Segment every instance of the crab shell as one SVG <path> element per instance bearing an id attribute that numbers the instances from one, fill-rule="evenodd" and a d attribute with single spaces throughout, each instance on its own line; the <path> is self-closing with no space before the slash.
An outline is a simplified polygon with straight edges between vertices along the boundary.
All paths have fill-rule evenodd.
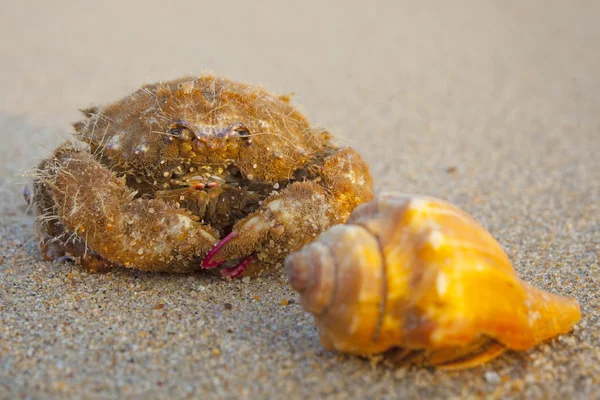
<path id="1" fill-rule="evenodd" d="M 337 225 L 325 232 L 313 243 L 286 258 L 286 267 L 291 286 L 300 293 L 303 307 L 313 314 L 323 346 L 327 349 L 362 355 L 370 355 L 396 348 L 407 350 L 422 350 L 421 362 L 436 365 L 465 358 L 456 364 L 460 368 L 477 365 L 500 354 L 506 349 L 525 350 L 544 340 L 569 331 L 581 316 L 577 300 L 541 291 L 519 279 L 503 249 L 487 230 L 471 217 L 451 204 L 433 198 L 389 193 L 381 195 L 370 203 L 358 206 L 345 225 Z M 476 347 L 484 356 L 468 356 Z"/>

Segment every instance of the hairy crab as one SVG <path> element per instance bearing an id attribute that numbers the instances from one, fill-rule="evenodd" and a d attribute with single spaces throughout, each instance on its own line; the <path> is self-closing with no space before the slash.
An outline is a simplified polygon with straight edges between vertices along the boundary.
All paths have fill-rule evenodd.
<path id="1" fill-rule="evenodd" d="M 183 272 L 222 265 L 221 274 L 229 278 L 256 273 L 266 267 L 280 266 L 286 255 L 312 240 L 330 225 L 344 222 L 356 206 L 372 198 L 372 181 L 366 164 L 353 149 L 334 146 L 330 133 L 309 124 L 305 117 L 289 103 L 289 97 L 273 95 L 261 88 L 212 76 L 201 76 L 148 85 L 121 100 L 105 106 L 83 110 L 86 119 L 74 125 L 79 143 L 66 142 L 35 170 L 33 198 L 40 246 L 44 258 L 50 260 L 68 256 L 80 259 L 82 266 L 94 271 L 120 266 L 152 271 Z"/>
<path id="2" fill-rule="evenodd" d="M 303 306 L 313 314 L 324 348 L 360 355 L 384 354 L 386 359 L 395 364 L 412 363 L 430 365 L 447 369 L 462 369 L 479 365 L 498 356 L 508 349 L 526 350 L 546 339 L 568 332 L 581 317 L 579 305 L 575 299 L 544 292 L 519 279 L 509 259 L 496 240 L 474 219 L 459 209 L 443 201 L 428 197 L 389 193 L 378 196 L 374 201 L 357 207 L 345 224 L 334 226 L 322 234 L 318 239 L 285 259 L 291 285 L 300 293 Z"/>

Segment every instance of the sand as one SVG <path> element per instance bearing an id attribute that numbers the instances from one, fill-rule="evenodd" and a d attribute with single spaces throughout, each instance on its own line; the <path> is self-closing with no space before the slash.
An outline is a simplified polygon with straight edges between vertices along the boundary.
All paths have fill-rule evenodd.
<path id="1" fill-rule="evenodd" d="M 391 398 L 462 397 L 597 398 L 600 394 L 600 81 L 600 3 L 596 1 L 459 1 L 443 6 L 436 1 L 376 2 L 300 2 L 261 1 L 202 6 L 200 2 L 131 1 L 125 6 L 114 0 L 101 2 L 45 1 L 11 2 L 3 7 L 0 22 L 0 160 L 0 398 Z M 71 134 L 70 124 L 79 118 L 77 109 L 120 98 L 144 83 L 208 71 L 263 85 L 275 92 L 291 94 L 313 122 L 327 126 L 345 144 L 355 147 L 371 165 L 377 191 L 389 190 L 434 195 L 453 202 L 480 220 L 506 249 L 520 275 L 542 289 L 578 298 L 584 316 L 574 331 L 524 353 L 510 352 L 483 367 L 452 373 L 413 368 L 395 370 L 321 349 L 311 317 L 304 313 L 281 271 L 247 282 L 227 282 L 202 274 L 175 276 L 125 271 L 97 275 L 85 273 L 74 263 L 43 262 L 32 236 L 32 216 L 26 214 L 21 192 L 26 179 L 18 176 Z"/>

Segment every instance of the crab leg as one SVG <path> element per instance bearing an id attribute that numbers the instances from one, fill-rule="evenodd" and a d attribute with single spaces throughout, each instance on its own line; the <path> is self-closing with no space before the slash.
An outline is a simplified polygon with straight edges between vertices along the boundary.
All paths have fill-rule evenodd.
<path id="1" fill-rule="evenodd" d="M 143 270 L 181 272 L 197 269 L 197 260 L 207 253 L 217 241 L 218 235 L 211 227 L 195 222 L 191 216 L 159 199 L 134 199 L 135 193 L 125 185 L 125 179 L 117 176 L 93 158 L 92 154 L 74 149 L 66 143 L 56 151 L 52 159 L 44 163 L 37 179 L 36 186 L 44 191 L 53 203 L 52 209 L 53 215 L 65 231 L 65 241 L 80 241 L 104 259 L 115 264 Z"/>
<path id="2" fill-rule="evenodd" d="M 234 267 L 225 268 L 220 271 L 221 275 L 225 278 L 232 279 L 242 275 L 246 270 L 251 263 L 255 260 L 254 256 L 250 255 L 244 259 Z"/>
<path id="3" fill-rule="evenodd" d="M 203 260 L 201 266 L 205 269 L 212 269 L 222 264 L 225 260 L 218 256 L 219 252 L 224 245 L 239 235 L 239 232 L 233 231 L 224 238 L 213 248 L 209 252 Z"/>
<path id="4" fill-rule="evenodd" d="M 260 209 L 235 224 L 232 231 L 211 250 L 202 262 L 202 268 L 213 268 L 228 260 L 244 259 L 235 269 L 235 276 L 246 275 L 256 272 L 262 268 L 257 264 L 262 263 L 262 267 L 280 265 L 287 254 L 310 242 L 331 225 L 344 222 L 350 213 L 358 204 L 371 199 L 372 182 L 364 161 L 352 149 L 347 148 L 338 151 L 325 160 L 321 173 L 321 179 L 313 181 L 295 182 L 280 192 L 266 199 Z M 252 260 L 247 260 L 248 256 L 253 256 Z M 230 272 L 223 273 L 231 277 Z"/>
<path id="5" fill-rule="evenodd" d="M 508 350 L 507 348 L 498 343 L 493 343 L 479 353 L 471 354 L 469 356 L 446 363 L 442 364 L 432 364 L 437 368 L 443 370 L 461 370 L 470 368 L 481 365 L 501 355 Z"/>
<path id="6" fill-rule="evenodd" d="M 394 367 L 398 367 L 413 364 L 431 366 L 443 370 L 459 370 L 472 368 L 485 363 L 499 356 L 508 350 L 501 344 L 489 338 L 483 337 L 481 339 L 474 342 L 467 346 L 446 348 L 431 350 L 400 348 L 396 348 L 389 351 L 385 354 L 385 361 Z"/>
<path id="7" fill-rule="evenodd" d="M 208 254 L 201 264 L 203 268 L 213 268 L 221 264 L 226 260 L 243 259 L 234 275 L 239 276 L 250 262 L 247 258 L 251 255 L 256 262 L 271 263 L 276 260 L 281 261 L 285 255 L 311 240 L 330 225 L 330 219 L 328 215 L 318 210 L 327 210 L 327 198 L 322 187 L 313 182 L 297 182 L 287 188 L 281 193 L 266 200 L 261 209 L 236 223 L 232 232 L 217 244 Z M 223 273 L 230 276 L 228 271 Z"/>
<path id="8" fill-rule="evenodd" d="M 222 259 L 218 253 L 225 244 L 239 235 L 237 231 L 233 231 L 220 241 L 207 255 L 204 259 L 201 264 L 204 269 L 212 269 L 222 264 L 225 260 Z M 245 270 L 251 262 L 255 260 L 255 256 L 251 255 L 243 259 L 243 260 L 233 267 L 224 268 L 220 271 L 222 276 L 226 278 L 234 278 L 242 275 Z"/>

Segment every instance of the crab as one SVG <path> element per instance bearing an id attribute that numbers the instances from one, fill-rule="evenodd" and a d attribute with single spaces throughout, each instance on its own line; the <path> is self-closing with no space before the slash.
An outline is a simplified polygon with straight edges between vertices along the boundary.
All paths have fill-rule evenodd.
<path id="1" fill-rule="evenodd" d="M 313 240 L 331 225 L 345 222 L 354 207 L 372 199 L 372 180 L 366 163 L 352 148 L 335 146 L 330 132 L 310 125 L 306 118 L 290 104 L 290 97 L 274 95 L 261 88 L 209 75 L 147 85 L 121 100 L 105 106 L 82 109 L 85 119 L 74 124 L 76 140 L 63 143 L 35 169 L 32 195 L 40 249 L 45 260 L 76 258 L 86 270 L 100 272 L 123 266 L 146 271 L 183 272 L 220 267 L 220 274 L 227 278 L 251 275 L 282 265 L 285 256 Z"/>

